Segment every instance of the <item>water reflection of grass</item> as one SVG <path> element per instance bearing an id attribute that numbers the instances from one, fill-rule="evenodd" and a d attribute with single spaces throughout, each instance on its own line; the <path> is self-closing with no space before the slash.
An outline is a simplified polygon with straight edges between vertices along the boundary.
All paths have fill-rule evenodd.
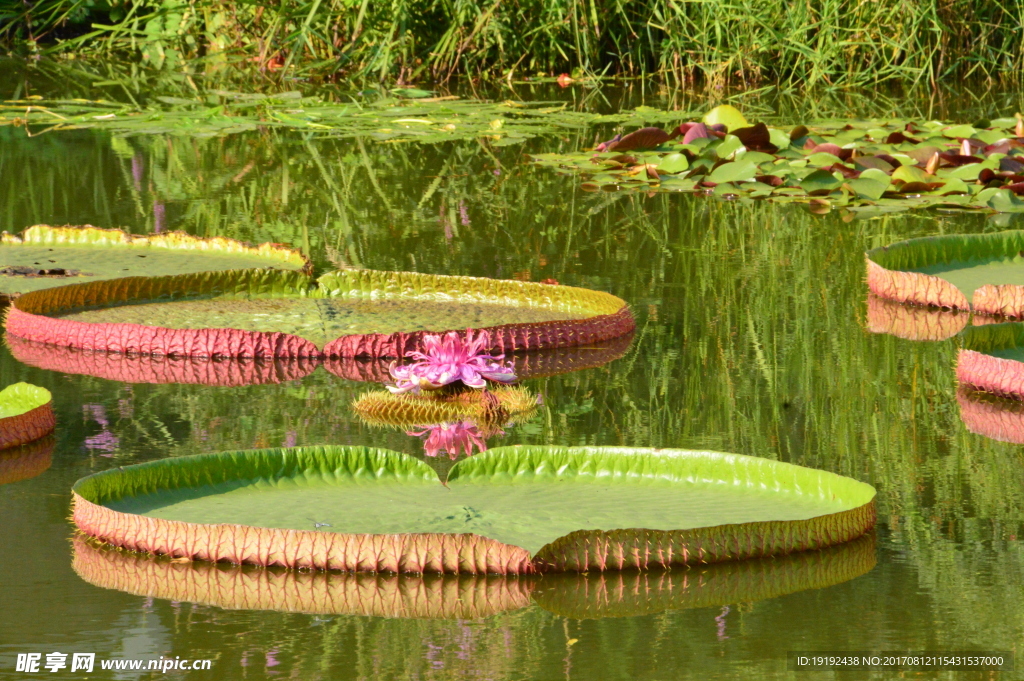
<path id="1" fill-rule="evenodd" d="M 320 266 L 344 265 L 561 281 L 610 291 L 628 300 L 639 318 L 636 339 L 625 357 L 603 367 L 526 383 L 546 398 L 537 419 L 493 444 L 540 443 L 699 447 L 755 454 L 830 470 L 872 483 L 878 488 L 885 571 L 913 564 L 919 584 L 931 600 L 910 593 L 888 594 L 891 602 L 852 582 L 844 622 L 864 617 L 864 601 L 882 632 L 906 629 L 899 612 L 930 608 L 940 640 L 1008 647 L 1024 633 L 1020 585 L 1024 582 L 1024 558 L 1019 550 L 1024 485 L 1019 448 L 969 434 L 960 421 L 954 382 L 955 341 L 917 342 L 865 332 L 863 251 L 907 237 L 995 229 L 984 217 L 926 214 L 844 222 L 839 214 L 815 216 L 793 207 L 730 203 L 695 196 L 579 194 L 563 179 L 519 164 L 519 152 L 478 143 L 429 147 L 363 144 L 269 133 L 218 140 L 135 139 L 118 154 L 107 138 L 77 135 L 65 151 L 43 140 L 0 146 L 0 160 L 19 171 L 0 173 L 0 195 L 20 199 L 0 202 L 0 225 L 11 230 L 45 219 L 152 228 L 154 201 L 168 201 L 167 227 L 306 247 Z M 299 382 L 247 387 L 134 386 L 131 395 L 118 383 L 27 370 L 2 354 L 2 375 L 23 377 L 54 391 L 68 448 L 79 447 L 89 433 L 80 413 L 82 402 L 105 402 L 108 415 L 120 414 L 118 401 L 131 400 L 131 416 L 110 420 L 121 442 L 120 461 L 249 447 L 329 442 L 372 444 L 414 453 L 420 445 L 400 433 L 371 430 L 354 420 L 344 407 L 367 386 L 317 371 Z M 373 640 L 380 654 L 395 661 L 410 640 L 448 640 L 449 630 L 375 620 L 333 625 L 327 647 L 354 650 L 356 640 Z M 515 640 L 538 655 L 545 642 L 565 646 L 561 626 L 529 610 L 482 625 L 480 655 L 506 631 L 534 627 L 535 638 Z M 669 635 L 653 618 L 636 621 L 627 634 L 588 624 L 583 633 L 638 647 Z M 134 189 L 130 163 L 137 152 L 146 164 L 140 189 Z M 572 136 L 548 146 L 584 144 Z"/>

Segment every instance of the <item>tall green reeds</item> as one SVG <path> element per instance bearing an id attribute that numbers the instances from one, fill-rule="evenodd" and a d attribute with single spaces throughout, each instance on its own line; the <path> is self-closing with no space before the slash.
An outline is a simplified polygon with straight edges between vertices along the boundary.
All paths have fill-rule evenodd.
<path id="1" fill-rule="evenodd" d="M 276 4 L 203 0 L 138 0 L 119 5 L 89 0 L 0 0 L 0 39 L 12 47 L 126 56 L 159 68 L 180 68 L 184 61 L 203 59 L 202 69 L 215 69 L 229 63 L 246 63 L 268 72 L 408 82 L 444 80 L 455 74 L 508 78 L 568 72 L 580 75 L 661 76 L 678 83 L 702 82 L 713 86 L 773 81 L 851 85 L 884 81 L 937 82 L 953 77 L 1019 77 L 1024 65 L 1024 4 L 1007 0 L 817 0 L 782 2 L 763 0 L 400 0 L 386 3 L 367 0 L 284 0 Z"/>

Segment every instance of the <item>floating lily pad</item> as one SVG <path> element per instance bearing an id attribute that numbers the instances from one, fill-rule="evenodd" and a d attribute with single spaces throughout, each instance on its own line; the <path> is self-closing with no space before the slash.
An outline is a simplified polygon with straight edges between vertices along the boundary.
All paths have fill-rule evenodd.
<path id="1" fill-rule="evenodd" d="M 673 610 L 752 602 L 809 589 L 824 588 L 853 579 L 870 571 L 876 564 L 875 537 L 871 534 L 843 545 L 777 557 L 693 567 L 687 570 L 527 576 L 311 572 L 216 565 L 206 562 L 172 562 L 166 558 L 106 548 L 78 535 L 73 540 L 73 569 L 82 579 L 96 586 L 142 596 L 196 603 L 228 609 L 264 610 L 332 615 L 357 615 L 397 618 L 474 619 L 523 608 L 534 603 L 556 614 L 576 619 L 633 616 Z"/>
<path id="2" fill-rule="evenodd" d="M 153 276 L 264 267 L 311 272 L 311 263 L 299 252 L 279 244 L 265 244 L 255 247 L 224 237 L 201 238 L 178 232 L 143 236 L 131 235 L 117 229 L 101 229 L 88 225 L 79 227 L 36 225 L 25 230 L 20 237 L 4 233 L 0 234 L 0 298 L 12 298 L 22 293 L 69 284 L 135 276 Z"/>
<path id="3" fill-rule="evenodd" d="M 961 419 L 969 431 L 994 440 L 1016 444 L 1024 444 L 1024 403 L 1018 400 L 1006 399 L 989 393 L 976 391 L 962 385 L 957 392 L 957 399 L 960 409 Z"/>
<path id="4" fill-rule="evenodd" d="M 913 239 L 874 249 L 867 253 L 868 286 L 876 295 L 895 301 L 953 309 L 970 310 L 983 314 L 1019 318 L 1024 316 L 1024 231 L 1016 230 L 996 233 L 965 235 L 951 235 Z"/>
<path id="5" fill-rule="evenodd" d="M 900 303 L 869 293 L 867 297 L 867 308 L 866 325 L 869 332 L 879 334 L 887 334 L 908 340 L 921 341 L 938 341 L 947 339 L 962 331 L 967 325 L 971 317 L 969 312 L 958 311 Z"/>
<path id="6" fill-rule="evenodd" d="M 874 488 L 842 476 L 760 458 L 710 452 L 616 448 L 510 447 L 493 449 L 454 465 L 442 486 L 432 469 L 420 460 L 388 450 L 341 446 L 259 450 L 166 459 L 107 471 L 80 480 L 74 487 L 74 521 L 83 532 L 109 543 L 131 549 L 213 561 L 348 570 L 523 574 L 535 572 L 590 571 L 661 567 L 760 557 L 829 546 L 864 535 L 875 523 Z"/>
<path id="7" fill-rule="evenodd" d="M 580 173 L 584 188 L 611 191 L 688 191 L 782 202 L 827 200 L 829 204 L 868 214 L 944 206 L 1003 213 L 1024 211 L 1024 123 L 1015 118 L 992 120 L 988 129 L 930 121 L 840 121 L 791 126 L 750 125 L 738 110 L 725 104 L 706 114 L 703 123 L 683 122 L 670 131 L 644 127 L 643 137 L 660 140 L 656 149 L 635 157 L 621 155 L 620 147 L 604 143 L 593 150 L 531 154 L 531 161 L 540 165 Z M 638 135 L 639 131 L 621 137 L 621 142 Z"/>
<path id="8" fill-rule="evenodd" d="M 7 334 L 31 341 L 83 349 L 138 354 L 201 357 L 401 357 L 420 348 L 423 335 L 470 328 L 489 330 L 493 350 L 509 352 L 582 345 L 631 333 L 635 323 L 626 303 L 610 294 L 578 288 L 537 283 L 408 273 L 349 270 L 325 274 L 314 284 L 306 273 L 274 270 L 237 270 L 162 277 L 136 277 L 73 285 L 29 293 L 18 298 L 6 318 Z"/>
<path id="9" fill-rule="evenodd" d="M 8 484 L 36 477 L 46 471 L 52 464 L 52 454 L 56 445 L 56 439 L 52 435 L 43 437 L 27 444 L 0 450 L 0 485 Z"/>
<path id="10" fill-rule="evenodd" d="M 1015 400 L 1024 400 L 1024 324 L 1012 322 L 969 327 L 962 333 L 962 346 L 958 353 L 956 374 L 960 385 L 973 390 L 985 392 Z"/>
<path id="11" fill-rule="evenodd" d="M 0 450 L 29 443 L 43 437 L 52 431 L 56 425 L 51 403 L 52 397 L 50 392 L 44 388 L 25 383 L 15 383 L 0 390 Z"/>

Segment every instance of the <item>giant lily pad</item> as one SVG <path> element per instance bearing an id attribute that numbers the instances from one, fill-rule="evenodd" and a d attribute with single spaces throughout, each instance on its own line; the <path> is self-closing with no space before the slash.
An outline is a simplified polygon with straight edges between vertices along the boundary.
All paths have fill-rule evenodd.
<path id="1" fill-rule="evenodd" d="M 25 230 L 20 237 L 4 233 L 0 234 L 0 299 L 15 297 L 19 294 L 69 284 L 135 276 L 151 276 L 264 267 L 311 272 L 311 263 L 299 252 L 279 244 L 265 244 L 255 247 L 224 237 L 201 238 L 178 232 L 140 236 L 129 234 L 117 229 L 102 229 L 88 225 L 80 227 L 37 225 Z"/>
<path id="2" fill-rule="evenodd" d="M 274 566 L 374 571 L 521 574 L 540 572 L 640 569 L 761 557 L 829 546 L 864 535 L 875 523 L 874 488 L 842 476 L 760 458 L 710 452 L 616 448 L 508 447 L 493 449 L 454 465 L 442 486 L 432 469 L 420 460 L 388 450 L 341 446 L 259 450 L 174 458 L 105 471 L 80 480 L 74 487 L 74 521 L 83 532 L 109 543 L 131 549 L 190 558 Z"/>
<path id="3" fill-rule="evenodd" d="M 52 396 L 50 392 L 44 388 L 25 383 L 17 383 L 8 386 L 0 392 L 0 450 L 25 444 L 41 438 L 51 432 L 55 426 L 55 419 L 51 405 Z"/>
<path id="4" fill-rule="evenodd" d="M 978 313 L 1019 318 L 1024 316 L 1024 231 L 1016 231 L 969 235 L 951 235 L 913 239 L 869 251 L 867 255 L 868 286 L 876 295 L 900 302 L 963 310 L 973 310 Z"/>
<path id="5" fill-rule="evenodd" d="M 1016 400 L 1024 400 L 1024 324 L 1012 322 L 969 327 L 962 333 L 962 346 L 958 354 L 956 374 L 960 385 L 976 391 L 981 391 Z"/>
<path id="6" fill-rule="evenodd" d="M 526 419 L 535 411 L 538 404 L 538 396 L 521 387 L 498 386 L 492 390 L 470 390 L 451 393 L 418 395 L 412 394 L 393 394 L 387 391 L 374 391 L 363 393 L 352 404 L 353 411 L 364 421 L 371 425 L 410 428 L 419 425 L 459 421 L 469 419 L 482 423 L 502 424 Z"/>
<path id="7" fill-rule="evenodd" d="M 625 302 L 610 294 L 578 288 L 537 283 L 408 273 L 349 270 L 324 274 L 315 284 L 305 273 L 274 270 L 237 270 L 161 277 L 136 277 L 65 286 L 26 294 L 17 299 L 5 320 L 8 334 L 27 340 L 87 350 L 192 357 L 400 357 L 420 348 L 424 334 L 471 328 L 488 330 L 493 350 L 509 352 L 582 345 L 631 333 L 635 322 Z"/>
<path id="8" fill-rule="evenodd" d="M 0 452 L 0 485 L 17 482 L 38 476 L 49 468 L 52 462 L 52 454 L 56 444 L 54 436 L 46 436 L 30 443 L 5 449 Z"/>
<path id="9" fill-rule="evenodd" d="M 238 566 L 227 567 L 206 562 L 173 562 L 167 558 L 106 548 L 80 536 L 74 538 L 73 570 L 83 579 L 96 586 L 142 596 L 203 604 L 228 609 L 266 610 L 337 615 L 357 615 L 399 618 L 475 619 L 536 604 L 549 611 L 576 619 L 633 616 L 672 610 L 751 602 L 809 589 L 824 588 L 853 579 L 871 570 L 876 563 L 874 535 L 869 535 L 838 546 L 779 557 L 697 566 L 687 570 L 577 574 L 550 574 L 534 576 L 356 573 L 289 571 Z"/>

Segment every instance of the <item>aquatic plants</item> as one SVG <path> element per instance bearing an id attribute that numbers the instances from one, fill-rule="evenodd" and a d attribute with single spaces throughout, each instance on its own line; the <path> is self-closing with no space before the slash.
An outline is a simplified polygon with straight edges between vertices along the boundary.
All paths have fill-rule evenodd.
<path id="1" fill-rule="evenodd" d="M 305 273 L 270 270 L 237 270 L 161 277 L 138 277 L 65 286 L 21 295 L 10 308 L 5 323 L 8 334 L 32 341 L 90 350 L 171 356 L 271 358 L 334 357 L 401 357 L 422 347 L 424 337 L 456 327 L 472 327 L 490 332 L 491 350 L 512 351 L 579 345 L 631 333 L 635 324 L 627 304 L 610 294 L 571 287 L 478 278 L 354 270 L 327 273 L 314 282 Z"/>
<path id="2" fill-rule="evenodd" d="M 492 345 L 489 332 L 466 329 L 464 336 L 454 332 L 448 332 L 444 336 L 428 334 L 423 337 L 423 351 L 410 351 L 405 357 L 416 361 L 399 366 L 393 361 L 388 371 L 395 383 L 386 385 L 389 391 L 396 394 L 408 393 L 419 394 L 423 391 L 435 391 L 455 384 L 478 389 L 487 387 L 488 382 L 507 384 L 515 382 L 517 378 L 511 366 L 502 362 L 504 355 L 490 355 L 485 353 Z"/>
<path id="3" fill-rule="evenodd" d="M 91 225 L 54 227 L 47 225 L 33 225 L 19 235 L 0 233 L 0 302 L 20 294 L 84 281 L 96 281 L 133 276 L 147 276 L 264 267 L 312 272 L 312 263 L 298 251 L 279 244 L 266 243 L 256 247 L 225 237 L 201 238 L 181 232 L 141 235 L 131 235 L 119 229 L 102 229 Z"/>
<path id="4" fill-rule="evenodd" d="M 709 452 L 612 448 L 514 447 L 493 449 L 455 464 L 442 488 L 429 465 L 402 454 L 360 447 L 312 447 L 227 453 L 157 461 L 103 472 L 80 480 L 74 487 L 74 520 L 79 529 L 106 542 L 131 549 L 215 561 L 348 570 L 520 574 L 538 572 L 619 570 L 735 560 L 820 548 L 854 539 L 874 526 L 874 488 L 841 476 L 759 458 Z M 319 506 L 316 498 L 331 494 L 332 515 L 309 528 L 304 510 L 271 501 L 280 493 L 295 501 Z M 553 513 L 524 517 L 507 505 L 520 507 L 523 492 Z M 233 503 L 219 503 L 226 489 L 232 489 Z M 514 495 L 500 494 L 511 484 L 519 491 Z M 343 507 L 355 504 L 363 511 L 348 513 Z"/>
<path id="5" fill-rule="evenodd" d="M 52 464 L 52 455 L 57 442 L 53 436 L 45 436 L 26 444 L 7 448 L 0 450 L 0 485 L 9 484 L 36 477 L 46 471 Z"/>
<path id="6" fill-rule="evenodd" d="M 393 426 L 407 429 L 426 424 L 434 424 L 473 420 L 481 423 L 499 425 L 528 419 L 538 405 L 540 398 L 525 388 L 500 386 L 492 390 L 482 390 L 454 391 L 441 394 L 420 395 L 405 393 L 394 394 L 388 391 L 372 391 L 361 394 L 352 404 L 353 411 L 365 422 L 375 426 Z"/>
<path id="7" fill-rule="evenodd" d="M 818 213 L 838 207 L 862 216 L 915 208 L 938 207 L 1013 213 L 1024 209 L 1024 118 L 1018 116 L 979 121 L 973 125 L 928 121 L 826 121 L 782 127 L 748 123 L 742 113 L 725 104 L 706 114 L 703 122 L 685 122 L 668 132 L 655 128 L 645 128 L 598 145 L 595 150 L 531 154 L 533 163 L 584 177 L 582 187 L 587 191 L 697 192 L 725 198 L 807 203 Z"/>
<path id="8" fill-rule="evenodd" d="M 316 3 L 288 0 L 270 11 L 242 3 L 188 2 L 181 0 L 133 5 L 130 9 L 111 4 L 85 5 L 68 0 L 48 0 L 30 5 L 7 3 L 0 39 L 12 50 L 65 53 L 111 61 L 121 58 L 140 70 L 194 73 L 227 71 L 239 66 L 269 79 L 327 79 L 413 82 L 444 80 L 458 74 L 509 80 L 568 73 L 589 80 L 595 74 L 664 79 L 677 84 L 703 82 L 711 86 L 780 82 L 793 86 L 816 82 L 831 86 L 874 85 L 885 81 L 935 83 L 955 78 L 1008 78 L 1020 72 L 1023 58 L 1018 38 L 1021 19 L 1014 5 L 963 0 L 946 4 L 885 0 L 867 5 L 833 0 L 811 5 L 788 6 L 745 0 L 724 6 L 702 3 L 636 5 L 608 0 L 557 2 L 538 0 L 472 6 L 405 0 L 383 5 L 335 0 Z M 892 16 L 901 16 L 900 31 L 892 30 Z"/>
<path id="9" fill-rule="evenodd" d="M 0 450 L 26 444 L 39 439 L 51 432 L 55 426 L 55 419 L 51 404 L 52 394 L 44 388 L 22 382 L 9 385 L 0 391 Z"/>

